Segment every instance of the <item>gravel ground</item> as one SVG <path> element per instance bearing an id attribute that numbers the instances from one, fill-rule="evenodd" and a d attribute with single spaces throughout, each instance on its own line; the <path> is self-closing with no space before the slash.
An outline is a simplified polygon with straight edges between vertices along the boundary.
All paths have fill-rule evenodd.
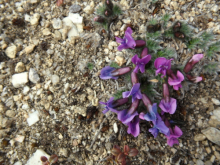
<path id="1" fill-rule="evenodd" d="M 174 20 L 184 20 L 194 28 L 194 34 L 207 29 L 212 30 L 216 35 L 220 34 L 219 1 L 205 0 L 185 0 L 165 0 L 161 2 L 161 8 L 158 13 L 152 16 L 154 7 L 148 0 L 129 0 L 113 1 L 120 5 L 124 13 L 112 24 L 110 37 L 93 23 L 94 11 L 101 1 L 85 0 L 64 0 L 63 6 L 57 7 L 55 0 L 0 0 L 0 73 L 0 92 L 1 96 L 0 105 L 0 164 L 13 164 L 17 162 L 25 165 L 27 161 L 37 149 L 43 149 L 48 155 L 57 154 L 59 158 L 58 164 L 84 164 L 88 165 L 107 164 L 106 159 L 115 143 L 122 147 L 126 144 L 139 150 L 139 154 L 132 159 L 132 164 L 138 165 L 159 164 L 191 164 L 204 165 L 220 164 L 220 133 L 218 129 L 220 125 L 220 74 L 210 75 L 204 75 L 205 80 L 197 84 L 188 84 L 188 90 L 184 93 L 184 97 L 179 97 L 177 93 L 173 92 L 173 96 L 178 99 L 178 108 L 174 118 L 182 122 L 180 127 L 183 131 L 183 135 L 179 140 L 180 144 L 171 148 L 166 143 L 166 139 L 162 134 L 155 139 L 148 131 L 150 125 L 142 120 L 141 125 L 141 134 L 136 138 L 127 134 L 126 128 L 117 118 L 115 114 L 109 114 L 105 117 L 102 113 L 103 107 L 99 105 L 98 101 L 106 101 L 118 90 L 131 88 L 131 83 L 127 83 L 123 79 L 102 81 L 99 77 L 100 70 L 114 61 L 116 56 L 123 57 L 120 61 L 125 61 L 125 65 L 132 65 L 130 61 L 133 54 L 123 50 L 122 52 L 117 51 L 117 45 L 113 36 L 123 37 L 126 24 L 132 24 L 134 31 L 133 37 L 136 38 L 144 35 L 146 24 L 153 17 L 157 18 L 166 13 L 172 14 L 168 26 L 172 25 Z M 194 54 L 203 52 L 199 50 L 188 51 L 184 43 L 175 39 L 160 43 L 165 47 L 173 47 L 177 52 L 176 64 L 181 64 Z M 69 27 L 71 23 L 66 19 L 73 9 L 80 15 L 74 15 L 80 21 L 75 23 L 71 34 Z M 91 62 L 95 67 L 91 70 L 86 65 Z M 85 118 L 89 111 L 92 115 L 89 120 Z M 79 4 L 78 8 L 70 9 L 73 4 Z M 212 61 L 220 61 L 219 55 Z M 113 123 L 119 130 L 113 131 Z M 220 39 L 219 35 L 216 40 Z"/>

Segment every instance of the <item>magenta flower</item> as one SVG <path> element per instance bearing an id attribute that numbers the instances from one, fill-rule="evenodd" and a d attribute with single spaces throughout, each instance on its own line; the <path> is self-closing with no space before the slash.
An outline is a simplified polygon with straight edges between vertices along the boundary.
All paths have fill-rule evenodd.
<path id="1" fill-rule="evenodd" d="M 113 78 L 111 79 L 115 79 L 119 78 L 117 76 L 125 74 L 129 72 L 130 72 L 131 68 L 129 67 L 122 68 L 118 69 L 108 66 L 107 66 L 102 69 L 100 75 L 101 73 L 100 78 L 103 79 L 109 79 Z"/>
<path id="2" fill-rule="evenodd" d="M 127 91 L 122 93 L 123 97 L 124 98 L 128 98 L 126 97 L 132 96 L 132 102 L 133 102 L 137 99 L 142 99 L 142 95 L 140 89 L 140 83 L 136 83 L 135 86 L 134 84 L 131 90 L 132 91 Z"/>
<path id="3" fill-rule="evenodd" d="M 176 126 L 172 129 L 173 128 L 169 128 L 170 133 L 171 134 L 166 136 L 167 138 L 167 144 L 171 147 L 175 144 L 179 144 L 177 137 L 178 139 L 183 134 L 180 128 Z"/>
<path id="4" fill-rule="evenodd" d="M 167 60 L 167 59 L 163 57 L 160 57 L 156 59 L 154 63 L 155 68 L 158 70 L 156 70 L 156 74 L 157 76 L 160 72 L 162 74 L 161 78 L 164 78 L 162 77 L 166 76 L 167 69 L 168 71 L 171 67 L 171 61 L 174 59 Z"/>
<path id="5" fill-rule="evenodd" d="M 143 120 L 150 121 L 156 121 L 156 115 L 158 114 L 157 111 L 157 103 L 152 104 L 152 103 L 148 97 L 144 94 L 142 94 L 142 100 L 148 111 L 145 115 L 143 112 L 140 113 L 139 118 Z"/>
<path id="6" fill-rule="evenodd" d="M 141 59 L 139 58 L 137 54 L 134 56 L 133 56 L 131 60 L 136 66 L 133 72 L 137 73 L 140 68 L 140 70 L 143 74 L 145 70 L 145 66 L 151 59 L 151 55 L 147 55 L 145 56 Z"/>
<path id="7" fill-rule="evenodd" d="M 170 74 L 169 72 L 168 84 L 171 86 L 173 86 L 173 89 L 176 90 L 177 90 L 182 87 L 181 83 L 184 79 L 184 75 L 179 71 L 178 70 L 176 75 L 170 70 L 169 69 Z"/>
<path id="8" fill-rule="evenodd" d="M 177 104 L 177 103 L 176 99 L 172 98 L 169 97 L 169 91 L 168 86 L 165 82 L 163 85 L 163 98 L 160 103 L 159 106 L 160 107 L 162 111 L 161 113 L 163 116 L 164 112 L 167 113 L 174 114 L 176 110 Z"/>
<path id="9" fill-rule="evenodd" d="M 204 56 L 203 54 L 195 54 L 187 63 L 185 66 L 183 71 L 186 73 L 187 73 L 193 68 L 195 64 L 199 62 Z"/>
<path id="10" fill-rule="evenodd" d="M 154 125 L 152 129 L 151 127 L 149 130 L 149 132 L 151 132 L 154 137 L 155 138 L 156 138 L 159 132 L 165 134 L 165 135 L 169 135 L 170 133 L 169 129 L 165 124 L 163 120 L 161 118 L 159 114 L 156 115 L 156 120 L 154 121 L 152 121 Z"/>
<path id="11" fill-rule="evenodd" d="M 134 119 L 134 117 L 138 115 L 138 112 L 136 111 L 139 104 L 140 100 L 136 99 L 131 105 L 129 109 L 121 110 L 123 111 L 119 111 L 115 112 L 118 114 L 118 119 L 124 124 L 126 124 L 130 122 Z"/>
<path id="12" fill-rule="evenodd" d="M 125 37 L 123 39 L 116 37 L 114 38 L 116 38 L 116 42 L 120 43 L 122 45 L 118 46 L 118 50 L 120 51 L 124 49 L 130 49 L 128 48 L 134 49 L 136 45 L 136 43 L 134 39 L 132 37 L 132 30 L 129 26 L 125 32 Z"/>
<path id="13" fill-rule="evenodd" d="M 186 74 L 187 79 L 194 83 L 196 83 L 202 81 L 204 79 L 201 77 L 194 77 L 188 74 Z"/>
<path id="14" fill-rule="evenodd" d="M 104 114 L 108 112 L 109 110 L 115 113 L 118 111 L 113 108 L 115 108 L 120 106 L 128 102 L 129 99 L 127 98 L 119 99 L 114 101 L 114 97 L 111 97 L 106 103 L 104 102 L 98 102 L 101 104 L 106 105 L 104 110 L 102 111 L 103 113 Z"/>
<path id="15" fill-rule="evenodd" d="M 140 130 L 139 123 L 140 120 L 138 116 L 135 116 L 133 119 L 133 120 L 126 124 L 128 126 L 127 133 L 130 134 L 131 134 L 135 137 L 136 137 L 140 134 Z"/>

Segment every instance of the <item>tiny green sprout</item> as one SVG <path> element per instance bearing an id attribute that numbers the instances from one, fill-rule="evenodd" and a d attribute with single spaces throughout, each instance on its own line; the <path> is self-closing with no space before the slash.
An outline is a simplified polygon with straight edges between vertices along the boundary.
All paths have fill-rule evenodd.
<path id="1" fill-rule="evenodd" d="M 112 62 L 110 65 L 110 67 L 116 68 L 120 68 L 120 67 L 116 62 Z"/>
<path id="2" fill-rule="evenodd" d="M 200 38 L 192 38 L 187 44 L 188 49 L 191 49 L 189 50 L 196 48 L 197 45 L 201 42 Z"/>
<path id="3" fill-rule="evenodd" d="M 220 41 L 214 43 L 210 45 L 209 45 L 207 50 L 206 53 L 205 53 L 208 58 L 212 58 L 214 56 L 216 52 L 220 52 Z"/>
<path id="4" fill-rule="evenodd" d="M 147 40 L 147 47 L 151 53 L 152 51 L 155 52 L 159 49 L 160 49 L 160 46 L 158 42 L 154 40 Z"/>
<path id="5" fill-rule="evenodd" d="M 118 5 L 114 5 L 113 8 L 113 14 L 117 16 L 121 14 L 122 14 L 122 10 L 121 9 Z"/>
<path id="6" fill-rule="evenodd" d="M 218 65 L 220 65 L 216 62 L 211 62 L 203 66 L 203 72 L 206 73 L 212 74 L 216 72 L 218 69 Z"/>
<path id="7" fill-rule="evenodd" d="M 89 70 L 93 70 L 94 66 L 94 64 L 90 63 L 88 63 L 87 66 Z"/>
<path id="8" fill-rule="evenodd" d="M 128 91 L 124 89 L 119 91 L 117 91 L 114 95 L 113 93 L 114 100 L 116 100 L 122 98 L 122 93 L 126 91 Z"/>
<path id="9" fill-rule="evenodd" d="M 158 23 L 157 19 L 153 19 L 149 20 L 149 25 L 156 25 Z"/>
<path id="10" fill-rule="evenodd" d="M 159 31 L 154 32 L 156 33 L 147 33 L 146 38 L 147 36 L 147 39 L 151 38 L 152 39 L 159 39 L 157 38 L 161 37 L 161 32 Z"/>
<path id="11" fill-rule="evenodd" d="M 158 0 L 153 0 L 151 1 L 154 5 L 154 3 L 158 2 Z"/>
<path id="12" fill-rule="evenodd" d="M 169 20 L 171 17 L 171 15 L 166 13 L 161 19 L 163 22 L 164 26 L 167 26 L 167 24 Z"/>

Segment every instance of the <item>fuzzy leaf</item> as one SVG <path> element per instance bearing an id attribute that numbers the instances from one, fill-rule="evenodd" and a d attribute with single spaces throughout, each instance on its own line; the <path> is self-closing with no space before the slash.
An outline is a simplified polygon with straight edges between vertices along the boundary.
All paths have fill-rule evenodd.
<path id="1" fill-rule="evenodd" d="M 127 155 L 129 154 L 130 149 L 128 145 L 125 145 L 124 148 L 124 154 Z"/>
<path id="2" fill-rule="evenodd" d="M 206 51 L 206 55 L 209 59 L 210 58 L 215 54 L 213 53 L 220 52 L 220 40 L 219 42 L 215 42 L 214 44 L 209 45 L 208 50 Z"/>
<path id="3" fill-rule="evenodd" d="M 110 65 L 110 67 L 116 68 L 120 68 L 120 67 L 116 62 L 112 62 Z"/>
<path id="4" fill-rule="evenodd" d="M 156 39 L 160 37 L 161 36 L 161 32 L 159 31 L 154 32 L 156 33 L 147 33 L 146 37 L 152 39 Z"/>
<path id="5" fill-rule="evenodd" d="M 114 94 L 113 95 L 114 99 L 116 100 L 122 98 L 122 93 L 126 91 L 127 90 L 122 90 L 118 91 Z"/>
<path id="6" fill-rule="evenodd" d="M 147 47 L 149 50 L 150 51 L 156 52 L 159 48 L 160 49 L 159 43 L 157 41 L 153 40 L 147 40 Z"/>
<path id="7" fill-rule="evenodd" d="M 114 5 L 113 8 L 113 15 L 118 15 L 122 14 L 122 10 L 121 9 L 118 5 Z"/>
<path id="8" fill-rule="evenodd" d="M 213 73 L 217 71 L 218 69 L 218 65 L 220 65 L 216 62 L 211 62 L 203 66 L 203 72 L 206 73 L 212 74 Z"/>
<path id="9" fill-rule="evenodd" d="M 187 45 L 188 49 L 192 49 L 196 48 L 196 46 L 202 41 L 198 38 L 192 38 L 188 43 Z"/>
<path id="10" fill-rule="evenodd" d="M 170 29 L 165 31 L 164 32 L 164 36 L 167 38 L 174 38 L 174 33 L 172 29 Z"/>
<path id="11" fill-rule="evenodd" d="M 157 19 L 153 19 L 149 20 L 149 25 L 156 25 L 157 23 Z"/>
<path id="12" fill-rule="evenodd" d="M 125 162 L 126 155 L 125 157 L 124 153 L 120 153 L 117 157 L 117 162 L 121 163 L 124 162 Z"/>
<path id="13" fill-rule="evenodd" d="M 56 155 L 51 155 L 49 159 L 49 162 L 52 163 L 56 163 L 58 160 L 58 156 Z"/>
<path id="14" fill-rule="evenodd" d="M 130 148 L 129 155 L 128 156 L 132 157 L 137 155 L 138 154 L 138 150 L 134 148 L 132 148 L 131 150 Z"/>
<path id="15" fill-rule="evenodd" d="M 104 14 L 106 7 L 105 5 L 101 5 L 97 8 L 96 13 L 97 15 L 106 16 Z"/>
<path id="16" fill-rule="evenodd" d="M 111 151 L 112 155 L 113 155 L 117 157 L 121 152 L 120 148 L 118 148 L 115 146 Z"/>

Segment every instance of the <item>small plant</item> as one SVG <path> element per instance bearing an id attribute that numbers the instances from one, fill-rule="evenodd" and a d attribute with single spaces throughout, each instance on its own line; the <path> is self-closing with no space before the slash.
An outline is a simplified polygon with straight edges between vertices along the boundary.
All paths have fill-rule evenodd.
<path id="1" fill-rule="evenodd" d="M 55 164 L 58 160 L 58 156 L 56 155 L 51 155 L 49 159 L 49 161 L 47 157 L 43 156 L 41 156 L 42 165 L 51 165 Z"/>
<path id="2" fill-rule="evenodd" d="M 116 19 L 117 19 L 118 15 L 122 14 L 122 11 L 118 5 L 114 4 L 113 4 L 111 0 L 105 0 L 105 4 L 99 6 L 97 10 L 96 11 L 97 16 L 94 19 L 94 21 L 98 24 L 102 25 L 105 30 L 108 31 L 110 23 Z"/>
<path id="3" fill-rule="evenodd" d="M 111 151 L 111 152 L 113 156 L 110 157 L 110 159 L 111 159 L 119 165 L 127 165 L 125 164 L 129 162 L 129 158 L 127 157 L 133 157 L 137 155 L 138 154 L 138 150 L 134 148 L 132 148 L 130 149 L 128 145 L 125 145 L 124 147 L 124 151 L 122 152 L 119 146 L 115 145 Z"/>
<path id="4" fill-rule="evenodd" d="M 94 66 L 94 64 L 90 63 L 88 63 L 87 66 L 89 70 L 93 70 Z"/>

